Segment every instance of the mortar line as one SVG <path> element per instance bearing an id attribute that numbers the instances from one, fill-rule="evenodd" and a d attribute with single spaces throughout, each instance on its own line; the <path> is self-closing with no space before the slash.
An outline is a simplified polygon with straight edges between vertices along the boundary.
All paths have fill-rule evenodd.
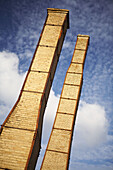
<path id="1" fill-rule="evenodd" d="M 40 45 L 39 43 L 39 46 L 45 47 L 56 48 L 56 46 L 52 46 L 46 45 Z"/>
<path id="2" fill-rule="evenodd" d="M 82 76 L 82 73 L 73 72 L 67 71 L 67 73 L 76 74 L 81 74 Z"/>
<path id="3" fill-rule="evenodd" d="M 71 130 L 70 129 L 66 129 L 53 127 L 53 129 L 66 131 L 70 131 L 71 133 Z"/>
<path id="4" fill-rule="evenodd" d="M 82 64 L 83 65 L 85 63 L 73 62 L 73 61 L 70 63 L 75 64 Z"/>
<path id="5" fill-rule="evenodd" d="M 22 128 L 17 127 L 13 127 L 4 125 L 5 128 L 10 128 L 14 129 L 23 130 L 35 132 L 35 130 Z"/>
<path id="6" fill-rule="evenodd" d="M 36 91 L 24 90 L 21 91 L 33 93 L 45 94 L 46 93 Z"/>
<path id="7" fill-rule="evenodd" d="M 82 73 L 78 73 L 72 72 L 67 72 L 66 77 L 68 73 L 71 74 L 81 74 L 82 76 Z"/>
<path id="8" fill-rule="evenodd" d="M 84 49 L 78 49 L 76 47 L 74 51 L 78 50 L 83 51 L 87 51 Z"/>
<path id="9" fill-rule="evenodd" d="M 78 100 L 76 99 L 63 97 L 59 97 L 62 99 L 73 100 Z"/>
<path id="10" fill-rule="evenodd" d="M 6 170 L 10 170 L 12 169 L 6 168 L 1 168 L 0 166 L 0 169 Z"/>
<path id="11" fill-rule="evenodd" d="M 30 72 L 34 72 L 45 73 L 51 73 L 46 71 L 33 70 L 31 68 Z"/>
<path id="12" fill-rule="evenodd" d="M 45 25 L 54 26 L 61 26 L 63 25 L 51 24 L 47 24 Z"/>
<path id="13" fill-rule="evenodd" d="M 67 115 L 65 114 L 70 115 L 74 116 L 74 114 L 62 112 L 57 112 L 58 114 L 62 114 Z"/>
<path id="14" fill-rule="evenodd" d="M 79 88 L 80 85 L 71 84 L 67 83 L 64 83 L 64 85 L 74 86 L 78 86 Z"/>
<path id="15" fill-rule="evenodd" d="M 46 150 L 48 151 L 55 152 L 64 154 L 68 154 L 68 152 L 59 151 L 48 149 Z"/>

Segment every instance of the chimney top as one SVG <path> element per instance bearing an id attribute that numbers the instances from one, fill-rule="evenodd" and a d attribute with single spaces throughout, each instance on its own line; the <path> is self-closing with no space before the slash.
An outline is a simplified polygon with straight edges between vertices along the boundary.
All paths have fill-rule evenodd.
<path id="1" fill-rule="evenodd" d="M 60 13 L 67 14 L 67 20 L 68 24 L 67 28 L 69 29 L 69 10 L 65 9 L 51 8 L 47 8 L 47 14 L 50 13 Z"/>

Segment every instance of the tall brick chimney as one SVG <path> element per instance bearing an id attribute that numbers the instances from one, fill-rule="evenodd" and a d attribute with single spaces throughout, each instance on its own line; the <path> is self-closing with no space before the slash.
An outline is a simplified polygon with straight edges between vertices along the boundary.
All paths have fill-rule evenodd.
<path id="1" fill-rule="evenodd" d="M 76 117 L 80 94 L 82 86 L 83 74 L 84 63 L 88 45 L 89 41 L 89 36 L 85 35 L 78 35 L 77 40 L 74 51 L 71 63 L 67 71 L 66 76 L 64 82 L 62 91 L 58 107 L 54 123 L 50 137 L 41 167 L 41 170 L 47 170 L 51 169 L 56 170 L 64 170 L 68 169 L 71 146 L 73 133 L 74 125 Z"/>
<path id="2" fill-rule="evenodd" d="M 47 9 L 47 15 L 46 20 L 36 49 L 29 69 L 26 77 L 21 91 L 18 99 L 8 116 L 1 127 L 0 132 L 0 169 L 17 169 L 15 170 L 27 169 L 34 170 L 40 148 L 41 137 L 43 118 L 44 113 L 49 93 L 52 83 L 54 76 L 55 71 L 59 57 L 62 46 L 66 32 L 69 27 L 69 11 L 60 9 Z"/>

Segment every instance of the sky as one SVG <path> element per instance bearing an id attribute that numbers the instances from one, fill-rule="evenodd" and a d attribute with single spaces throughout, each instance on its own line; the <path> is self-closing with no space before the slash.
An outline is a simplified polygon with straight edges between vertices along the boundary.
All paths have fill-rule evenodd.
<path id="1" fill-rule="evenodd" d="M 113 170 L 113 0 L 47 0 L 0 0 L 0 123 L 1 125 L 13 106 L 17 99 L 28 69 L 36 47 L 47 13 L 47 8 L 54 8 L 69 9 L 69 17 L 70 27 L 67 31 L 59 61 L 56 71 L 50 94 L 44 117 L 42 140 L 42 146 L 36 169 L 39 170 L 43 157 L 50 133 L 56 112 L 60 94 L 62 89 L 64 78 L 72 57 L 78 34 L 85 34 L 90 36 L 90 42 L 86 58 L 84 70 L 82 90 L 74 130 L 69 166 L 69 170 Z"/>

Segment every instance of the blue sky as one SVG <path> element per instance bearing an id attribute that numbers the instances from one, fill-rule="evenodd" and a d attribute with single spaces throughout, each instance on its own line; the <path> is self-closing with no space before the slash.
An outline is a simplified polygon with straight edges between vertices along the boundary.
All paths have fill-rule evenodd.
<path id="1" fill-rule="evenodd" d="M 84 70 L 84 77 L 79 107 L 76 120 L 73 138 L 70 162 L 69 169 L 72 170 L 76 169 L 79 170 L 109 170 L 113 169 L 113 95 L 113 0 L 56 0 L 58 1 L 50 0 L 9 0 L 0 0 L 0 124 L 1 124 L 9 112 L 18 97 L 19 91 L 28 69 L 40 35 L 47 13 L 47 8 L 57 8 L 68 9 L 70 12 L 70 28 L 67 32 L 57 68 L 44 119 L 44 127 L 42 141 L 42 149 L 40 154 L 39 163 L 40 164 L 43 156 L 54 117 L 66 72 L 71 60 L 77 37 L 77 34 L 85 34 L 90 35 L 90 43 L 86 59 Z M 36 166 L 36 170 L 40 167 Z"/>

